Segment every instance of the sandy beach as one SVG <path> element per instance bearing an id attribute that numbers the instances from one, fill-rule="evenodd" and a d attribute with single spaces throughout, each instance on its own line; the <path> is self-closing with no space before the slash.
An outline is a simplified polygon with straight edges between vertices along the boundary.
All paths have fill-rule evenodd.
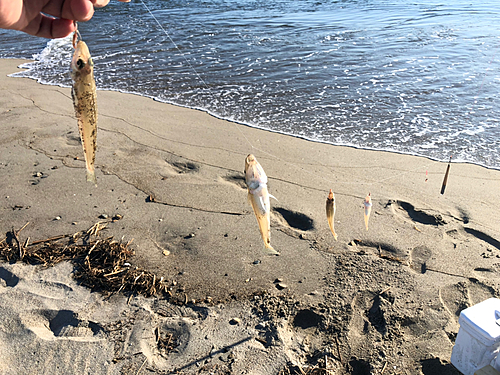
<path id="1" fill-rule="evenodd" d="M 98 91 L 99 114 L 96 165 L 97 187 L 85 181 L 85 165 L 69 88 L 39 85 L 35 80 L 8 77 L 24 61 L 0 59 L 0 193 L 0 240 L 7 238 L 7 232 L 23 228 L 18 239 L 31 242 L 86 230 L 98 222 L 106 226 L 99 235 L 130 243 L 135 255 L 128 262 L 163 279 L 169 293 L 147 298 L 138 294 L 116 293 L 109 297 L 86 287 L 73 278 L 74 265 L 67 261 L 48 268 L 11 262 L 0 262 L 0 374 L 37 374 L 459 374 L 449 362 L 457 331 L 460 311 L 488 298 L 500 296 L 500 224 L 497 204 L 500 182 L 500 171 L 469 164 L 452 163 L 445 195 L 439 194 L 447 164 L 420 157 L 322 144 L 223 121 L 203 112 L 162 103 L 144 97 L 108 91 Z M 269 176 L 269 192 L 278 199 L 271 201 L 271 243 L 281 256 L 270 256 L 265 251 L 247 194 L 243 173 L 245 157 L 252 152 Z M 326 221 L 325 203 L 330 188 L 336 194 L 335 241 Z M 371 192 L 373 207 L 367 232 L 363 217 L 363 199 Z"/>

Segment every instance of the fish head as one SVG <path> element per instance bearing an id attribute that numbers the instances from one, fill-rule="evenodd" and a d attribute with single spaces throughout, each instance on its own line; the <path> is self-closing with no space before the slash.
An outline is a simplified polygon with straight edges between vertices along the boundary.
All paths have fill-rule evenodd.
<path id="1" fill-rule="evenodd" d="M 85 42 L 79 41 L 77 44 L 71 63 L 72 73 L 76 75 L 88 75 L 93 73 L 94 64 L 92 59 L 88 48 Z"/>
<path id="2" fill-rule="evenodd" d="M 257 162 L 254 155 L 252 154 L 250 154 L 246 157 L 245 162 L 245 174 L 246 174 L 250 166 L 255 165 Z"/>
<path id="3" fill-rule="evenodd" d="M 330 189 L 330 191 L 328 195 L 328 200 L 334 200 L 334 195 L 332 189 Z"/>
<path id="4" fill-rule="evenodd" d="M 245 179 L 246 183 L 249 188 L 254 189 L 259 185 L 263 185 L 267 184 L 267 176 L 264 171 L 262 167 L 256 159 L 253 154 L 249 154 L 245 160 Z"/>
<path id="5" fill-rule="evenodd" d="M 372 206 L 371 195 L 371 193 L 369 193 L 366 197 L 363 203 L 365 207 L 365 210 Z"/>

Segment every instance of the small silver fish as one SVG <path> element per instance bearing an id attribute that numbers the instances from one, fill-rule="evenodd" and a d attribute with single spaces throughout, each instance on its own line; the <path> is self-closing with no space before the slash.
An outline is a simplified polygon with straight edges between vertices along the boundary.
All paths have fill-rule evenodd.
<path id="1" fill-rule="evenodd" d="M 368 227 L 369 219 L 371 212 L 372 206 L 371 197 L 371 193 L 368 193 L 368 194 L 363 202 L 364 206 L 364 218 L 366 230 L 368 231 Z"/>
<path id="2" fill-rule="evenodd" d="M 268 193 L 267 184 L 268 179 L 262 167 L 256 159 L 251 153 L 245 160 L 245 178 L 248 189 L 248 198 L 255 214 L 258 223 L 261 236 L 264 242 L 265 248 L 269 250 L 271 254 L 280 254 L 274 250 L 270 243 L 270 199 L 271 195 Z"/>
<path id="3" fill-rule="evenodd" d="M 334 218 L 336 210 L 335 198 L 332 189 L 330 189 L 330 191 L 326 201 L 326 214 L 329 226 L 333 235 L 335 240 L 337 240 L 337 234 L 335 233 L 334 226 Z"/>
<path id="4" fill-rule="evenodd" d="M 86 180 L 92 182 L 97 185 L 94 166 L 96 149 L 97 121 L 97 107 L 96 88 L 93 71 L 94 65 L 88 48 L 85 42 L 79 40 L 76 45 L 76 31 L 72 42 L 75 50 L 71 63 L 71 75 L 74 83 L 72 89 L 72 96 L 79 130 L 84 152 L 86 164 Z"/>

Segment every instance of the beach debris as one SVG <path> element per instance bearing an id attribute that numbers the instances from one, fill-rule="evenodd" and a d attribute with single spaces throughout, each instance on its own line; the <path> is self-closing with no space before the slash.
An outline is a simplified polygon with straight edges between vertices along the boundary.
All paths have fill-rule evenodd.
<path id="1" fill-rule="evenodd" d="M 248 199 L 252 207 L 258 222 L 259 228 L 265 247 L 269 252 L 270 254 L 279 255 L 279 253 L 270 245 L 270 199 L 271 195 L 268 193 L 267 184 L 268 179 L 262 167 L 257 160 L 254 155 L 250 154 L 245 158 L 245 179 L 248 189 Z"/>
<path id="2" fill-rule="evenodd" d="M 96 148 L 97 122 L 97 107 L 96 88 L 93 71 L 94 64 L 86 43 L 81 40 L 77 41 L 78 31 L 75 31 L 73 38 L 73 46 L 75 49 L 71 63 L 71 75 L 73 80 L 72 97 L 86 163 L 86 180 L 92 182 L 97 185 L 94 167 Z"/>
<path id="3" fill-rule="evenodd" d="M 388 291 L 393 287 L 391 286 L 389 286 L 387 287 L 378 293 L 379 296 L 382 295 Z"/>
<path id="4" fill-rule="evenodd" d="M 341 350 L 338 338 L 337 336 L 334 336 L 336 345 L 339 358 L 340 362 L 343 364 L 344 362 L 342 357 Z"/>
<path id="5" fill-rule="evenodd" d="M 426 169 L 426 177 L 424 182 L 427 183 L 428 181 L 428 172 Z"/>
<path id="6" fill-rule="evenodd" d="M 326 201 L 326 214 L 329 226 L 333 235 L 336 241 L 338 237 L 334 229 L 334 218 L 336 210 L 335 197 L 333 192 L 331 188 Z"/>
<path id="7" fill-rule="evenodd" d="M 452 156 L 450 156 L 450 157 L 445 174 L 442 185 L 441 190 L 441 195 L 443 195 L 445 191 L 447 184 L 451 163 Z"/>
<path id="8" fill-rule="evenodd" d="M 371 197 L 371 193 L 368 193 L 363 203 L 364 205 L 364 218 L 366 230 L 368 230 L 368 224 L 371 211 L 372 207 Z"/>
<path id="9" fill-rule="evenodd" d="M 103 225 L 97 223 L 89 229 L 70 234 L 55 236 L 42 240 L 37 240 L 30 243 L 29 238 L 21 242 L 18 236 L 27 224 L 17 231 L 13 229 L 8 233 L 4 239 L 0 239 L 0 260 L 11 262 L 21 261 L 28 264 L 49 267 L 64 261 L 71 261 L 75 266 L 74 277 L 83 285 L 108 296 L 118 292 L 143 295 L 147 297 L 155 295 L 172 296 L 167 289 L 168 285 L 163 279 L 150 272 L 137 267 L 132 267 L 128 260 L 135 252 L 129 248 L 131 241 L 125 243 L 116 241 L 111 237 L 101 239 L 96 237 Z"/>
<path id="10" fill-rule="evenodd" d="M 164 354 L 168 354 L 169 353 L 179 346 L 179 337 L 168 331 L 164 332 L 160 330 L 160 326 L 155 329 L 155 335 L 157 348 Z"/>

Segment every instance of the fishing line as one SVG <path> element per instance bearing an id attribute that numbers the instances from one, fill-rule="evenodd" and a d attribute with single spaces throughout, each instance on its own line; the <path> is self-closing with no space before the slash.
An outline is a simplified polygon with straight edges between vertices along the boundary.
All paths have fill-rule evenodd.
<path id="1" fill-rule="evenodd" d="M 184 60 L 209 93 L 215 98 L 215 95 L 208 85 L 180 49 L 168 32 L 162 25 L 157 18 L 146 4 L 144 0 L 140 0 L 147 11 L 180 54 Z M 253 144 L 243 132 L 239 126 L 235 123 L 229 122 L 233 124 L 248 144 L 252 150 L 255 150 L 271 158 L 300 169 L 306 173 L 325 181 L 331 186 L 331 179 L 328 179 L 322 176 L 309 171 L 299 165 L 283 159 L 267 151 L 253 145 Z M 336 182 L 336 184 L 355 185 L 371 185 L 384 182 L 418 170 L 426 170 L 430 164 L 428 163 L 424 165 L 408 171 L 405 171 L 399 174 L 370 182 Z"/>

